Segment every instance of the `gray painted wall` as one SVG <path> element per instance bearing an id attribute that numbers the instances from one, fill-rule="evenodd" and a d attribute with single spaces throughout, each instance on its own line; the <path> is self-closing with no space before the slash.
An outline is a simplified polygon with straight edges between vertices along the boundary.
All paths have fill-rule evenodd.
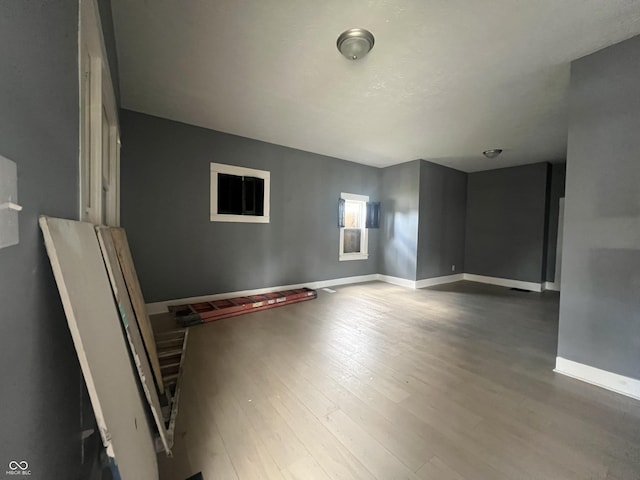
<path id="1" fill-rule="evenodd" d="M 39 214 L 77 218 L 78 202 L 78 83 L 77 42 L 78 2 L 64 1 L 38 2 L 0 1 L 0 57 L 2 61 L 0 80 L 0 154 L 17 163 L 19 202 L 24 208 L 19 217 L 20 244 L 0 250 L 0 377 L 2 384 L 0 416 L 0 471 L 4 471 L 10 460 L 27 460 L 33 478 L 87 478 L 96 453 L 86 450 L 85 465 L 81 464 L 81 430 L 95 426 L 77 359 L 37 222 Z M 93 435 L 94 446 L 100 440 Z"/>
<path id="2" fill-rule="evenodd" d="M 640 134 L 640 35 L 574 62 L 572 66 L 569 106 L 569 126 L 564 238 L 558 353 L 561 357 L 640 380 Z"/>
<path id="3" fill-rule="evenodd" d="M 486 275 L 541 282 L 543 268 L 548 164 L 540 164 L 473 174 L 474 181 L 467 185 L 467 174 L 422 160 L 378 169 L 124 110 L 120 113 L 123 139 L 122 160 L 122 223 L 127 229 L 147 302 L 377 273 L 415 281 L 467 271 Z M 268 225 L 209 222 L 209 165 L 211 161 L 272 171 L 272 221 Z M 369 230 L 369 261 L 339 262 L 335 199 L 343 192 L 366 194 L 382 203 L 381 230 Z M 465 245 L 465 229 L 470 227 L 477 245 Z M 498 267 L 487 258 L 498 258 Z M 466 258 L 471 258 L 471 271 Z"/>
<path id="4" fill-rule="evenodd" d="M 547 242 L 545 281 L 553 282 L 555 279 L 555 273 L 557 246 L 558 228 L 559 208 L 560 198 L 565 197 L 566 163 L 553 163 L 550 168 L 550 172 L 551 176 L 549 188 Z"/>
<path id="5" fill-rule="evenodd" d="M 545 231 L 546 220 L 547 178 L 549 164 L 545 163 L 528 165 L 473 173 L 468 175 L 466 231 L 465 260 L 465 272 L 475 274 L 538 283 L 542 283 L 546 236 Z"/>
<path id="6" fill-rule="evenodd" d="M 467 185 L 467 174 L 463 172 L 422 160 L 420 164 L 420 182 L 417 269 L 416 279 L 418 280 L 455 274 L 464 272 L 465 232 Z M 452 265 L 455 265 L 455 271 L 452 271 Z"/>
<path id="7" fill-rule="evenodd" d="M 368 260 L 339 262 L 339 231 L 337 224 L 337 204 L 341 192 L 369 195 L 372 202 L 380 198 L 380 170 L 370 167 L 124 110 L 120 117 L 122 129 L 122 224 L 126 228 L 146 302 L 378 273 L 378 230 L 370 230 Z M 222 223 L 209 221 L 209 162 L 223 163 L 271 171 L 271 224 Z"/>
<path id="8" fill-rule="evenodd" d="M 117 105 L 120 106 L 119 68 L 118 64 L 116 44 L 111 5 L 111 0 L 97 0 L 101 22 L 107 57 Z"/>
<path id="9" fill-rule="evenodd" d="M 381 250 L 380 273 L 391 276 L 412 280 L 416 280 L 419 209 L 420 177 L 420 159 L 382 169 L 381 224 Z"/>

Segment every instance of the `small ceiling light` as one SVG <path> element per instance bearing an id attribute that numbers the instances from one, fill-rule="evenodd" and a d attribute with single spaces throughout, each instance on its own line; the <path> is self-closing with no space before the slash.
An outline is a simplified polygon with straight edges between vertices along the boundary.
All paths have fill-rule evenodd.
<path id="1" fill-rule="evenodd" d="M 350 60 L 356 60 L 365 56 L 374 46 L 374 37 L 372 33 L 367 30 L 358 28 L 353 28 L 342 33 L 337 40 L 337 47 L 341 54 Z"/>
<path id="2" fill-rule="evenodd" d="M 484 156 L 490 159 L 491 159 L 495 158 L 501 154 L 503 150 L 501 149 L 490 149 L 482 152 Z"/>

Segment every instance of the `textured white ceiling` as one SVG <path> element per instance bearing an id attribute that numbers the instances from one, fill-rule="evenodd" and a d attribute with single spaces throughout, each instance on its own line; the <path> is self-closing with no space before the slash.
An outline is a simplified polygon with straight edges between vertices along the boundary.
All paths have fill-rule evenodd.
<path id="1" fill-rule="evenodd" d="M 385 166 L 420 158 L 467 171 L 563 159 L 566 152 L 566 116 L 570 61 L 640 33 L 640 0 L 407 0 L 403 1 L 307 0 L 112 0 L 124 108 L 256 139 L 367 164 Z M 353 27 L 368 28 L 376 37 L 375 47 L 367 57 L 355 62 L 344 59 L 334 45 L 340 32 Z M 487 148 L 504 148 L 504 153 L 495 160 L 485 159 L 480 153 Z"/>

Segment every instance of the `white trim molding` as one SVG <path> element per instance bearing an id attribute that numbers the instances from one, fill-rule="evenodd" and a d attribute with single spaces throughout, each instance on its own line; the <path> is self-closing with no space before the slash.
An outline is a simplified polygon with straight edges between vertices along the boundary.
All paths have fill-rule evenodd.
<path id="1" fill-rule="evenodd" d="M 78 203 L 80 220 L 96 224 L 119 225 L 120 217 L 120 133 L 117 107 L 100 18 L 99 8 L 95 0 L 80 0 L 79 5 L 78 27 L 79 123 L 79 190 Z"/>
<path id="2" fill-rule="evenodd" d="M 377 276 L 380 281 L 387 283 L 412 289 L 416 289 L 416 281 L 387 275 L 378 274 Z"/>
<path id="3" fill-rule="evenodd" d="M 210 165 L 210 222 L 260 223 L 270 223 L 270 172 L 268 171 L 211 162 Z M 218 214 L 218 174 L 225 174 L 243 177 L 247 176 L 250 177 L 260 178 L 264 180 L 263 204 L 263 215 L 245 215 L 223 214 Z"/>
<path id="4" fill-rule="evenodd" d="M 219 300 L 220 299 L 251 295 L 256 295 L 269 292 L 305 287 L 315 289 L 320 289 L 328 287 L 378 281 L 413 289 L 454 282 L 462 280 L 463 274 L 439 277 L 416 281 L 390 276 L 378 274 L 369 274 L 367 275 L 355 276 L 303 283 L 268 287 L 256 289 L 230 292 L 201 296 L 184 298 L 150 303 L 146 305 L 149 314 L 152 315 L 163 313 L 168 311 L 168 306 Z"/>
<path id="5" fill-rule="evenodd" d="M 444 284 L 452 283 L 464 280 L 464 274 L 460 273 L 462 274 L 457 274 L 445 276 L 436 277 L 425 279 L 415 281 L 415 288 L 422 288 Z"/>
<path id="6" fill-rule="evenodd" d="M 249 295 L 255 295 L 275 291 L 306 287 L 314 289 L 320 289 L 328 287 L 375 281 L 379 281 L 411 289 L 418 289 L 465 280 L 507 287 L 521 288 L 538 292 L 542 291 L 542 284 L 490 277 L 464 273 L 418 280 L 412 280 L 381 274 L 372 274 L 293 284 L 230 292 L 149 303 L 147 305 L 147 309 L 150 315 L 160 314 L 168 311 L 167 306 L 174 305 L 203 302 Z"/>
<path id="7" fill-rule="evenodd" d="M 368 251 L 368 230 L 365 226 L 366 210 L 366 205 L 369 201 L 369 196 L 365 195 L 341 192 L 340 198 L 352 202 L 357 202 L 360 204 L 361 212 L 361 227 L 359 228 L 361 233 L 360 246 L 360 252 L 352 253 L 344 253 L 344 239 L 345 227 L 340 227 L 339 238 L 339 261 L 366 260 L 369 258 Z"/>
<path id="8" fill-rule="evenodd" d="M 559 283 L 555 282 L 546 282 L 543 284 L 544 290 L 555 291 L 559 292 L 560 291 L 560 287 Z"/>
<path id="9" fill-rule="evenodd" d="M 465 280 L 474 282 L 494 285 L 512 288 L 518 288 L 541 293 L 543 285 L 536 283 L 493 277 L 484 276 L 464 273 L 423 279 L 415 281 L 402 278 L 379 274 L 379 280 L 384 282 L 409 288 L 416 289 L 456 282 Z"/>
<path id="10" fill-rule="evenodd" d="M 556 366 L 554 372 L 574 378 L 594 385 L 635 399 L 640 401 L 640 380 L 627 377 L 614 373 L 576 362 L 560 357 L 556 357 Z"/>
<path id="11" fill-rule="evenodd" d="M 464 273 L 464 280 L 512 288 L 516 288 L 538 292 L 542 292 L 543 286 L 541 283 L 535 283 L 495 277 Z"/>
<path id="12" fill-rule="evenodd" d="M 368 274 L 370 275 L 365 275 L 340 278 L 313 282 L 304 284 L 305 287 L 315 289 L 320 289 L 328 287 L 361 283 L 367 282 L 378 281 L 380 276 L 377 274 Z"/>

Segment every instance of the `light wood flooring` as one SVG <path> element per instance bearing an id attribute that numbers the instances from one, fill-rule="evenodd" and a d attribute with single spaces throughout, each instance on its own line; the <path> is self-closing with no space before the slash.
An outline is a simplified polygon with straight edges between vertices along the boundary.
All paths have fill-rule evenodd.
<path id="1" fill-rule="evenodd" d="M 417 291 L 382 283 L 337 287 L 334 295 L 320 290 L 318 299 L 191 328 L 173 460 L 159 455 L 162 480 L 182 480 L 201 470 L 205 480 L 314 479 L 551 480 L 574 479 L 640 480 L 640 402 L 554 373 L 559 299 L 558 293 L 526 293 L 466 281 Z"/>

